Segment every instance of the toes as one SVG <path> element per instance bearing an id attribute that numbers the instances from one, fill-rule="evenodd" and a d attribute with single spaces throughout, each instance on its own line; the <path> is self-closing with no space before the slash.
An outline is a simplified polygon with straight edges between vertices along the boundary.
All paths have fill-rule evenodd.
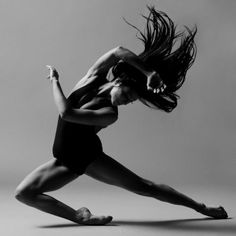
<path id="1" fill-rule="evenodd" d="M 221 206 L 219 206 L 219 208 L 222 212 L 223 213 L 222 216 L 224 218 L 228 218 L 228 215 L 224 208 Z"/>
<path id="2" fill-rule="evenodd" d="M 112 221 L 113 217 L 111 216 L 101 216 L 97 217 L 99 216 L 94 216 L 92 215 L 91 217 L 87 219 L 83 219 L 81 223 L 87 225 L 103 225 L 107 224 Z"/>
<path id="3" fill-rule="evenodd" d="M 208 207 L 204 204 L 201 204 L 201 210 L 199 210 L 199 212 L 205 215 L 218 219 L 224 219 L 228 218 L 228 215 L 224 208 L 222 206 L 216 207 Z"/>
<path id="4" fill-rule="evenodd" d="M 101 217 L 95 216 L 91 216 L 91 218 L 90 218 L 95 224 L 99 224 L 103 225 L 108 223 L 112 221 L 113 218 L 110 216 L 99 216 Z"/>
<path id="5" fill-rule="evenodd" d="M 220 207 L 214 208 L 216 209 L 212 208 L 212 212 L 211 216 L 214 218 L 220 219 L 224 219 L 228 218 L 227 212 L 225 210 L 222 206 L 218 206 Z"/>
<path id="6" fill-rule="evenodd" d="M 107 216 L 105 222 L 105 224 L 107 224 L 111 222 L 113 218 L 112 216 Z"/>
<path id="7" fill-rule="evenodd" d="M 112 221 L 113 217 L 111 216 L 100 216 L 92 215 L 88 208 L 84 207 L 82 207 L 76 211 L 76 214 L 78 221 L 79 224 L 90 225 L 104 225 Z"/>
<path id="8" fill-rule="evenodd" d="M 113 218 L 112 216 L 108 216 L 107 219 L 110 223 L 111 222 Z"/>

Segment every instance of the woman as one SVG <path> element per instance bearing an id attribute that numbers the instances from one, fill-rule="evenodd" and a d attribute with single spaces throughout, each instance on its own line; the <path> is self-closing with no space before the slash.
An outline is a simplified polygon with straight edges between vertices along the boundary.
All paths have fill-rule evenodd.
<path id="1" fill-rule="evenodd" d="M 52 84 L 54 100 L 59 112 L 58 124 L 53 149 L 54 158 L 36 169 L 25 178 L 16 189 L 16 198 L 22 202 L 43 211 L 69 220 L 80 224 L 93 225 L 105 225 L 112 220 L 112 216 L 95 216 L 85 207 L 75 210 L 45 193 L 59 189 L 79 176 L 84 174 L 106 183 L 120 187 L 141 195 L 155 198 L 162 201 L 191 208 L 205 215 L 215 218 L 228 218 L 227 214 L 223 207 L 209 207 L 196 201 L 166 185 L 156 184 L 137 175 L 104 153 L 100 140 L 97 135 L 100 130 L 114 123 L 118 117 L 118 106 L 139 100 L 150 107 L 169 112 L 176 108 L 178 95 L 174 94 L 184 82 L 186 73 L 194 61 L 196 54 L 196 47 L 194 41 L 196 29 L 191 30 L 186 27 L 186 32 L 176 33 L 175 26 L 171 19 L 163 12 L 156 11 L 154 7 L 148 7 L 150 13 L 146 18 L 146 30 L 144 34 L 134 26 L 139 32 L 144 45 L 144 51 L 138 56 L 129 50 L 122 47 L 117 47 L 111 50 L 97 60 L 84 77 L 78 83 L 67 98 L 65 96 L 60 85 L 58 73 L 55 68 L 48 66 L 50 72 L 48 77 Z M 180 40 L 179 46 L 174 44 Z"/>

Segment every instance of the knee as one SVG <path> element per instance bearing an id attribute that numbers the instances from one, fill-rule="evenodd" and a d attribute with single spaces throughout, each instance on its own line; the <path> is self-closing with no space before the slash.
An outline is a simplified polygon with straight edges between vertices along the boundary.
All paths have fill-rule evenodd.
<path id="1" fill-rule="evenodd" d="M 26 204 L 31 205 L 35 202 L 35 198 L 37 194 L 36 191 L 32 190 L 33 189 L 27 188 L 17 187 L 14 194 L 15 198 L 19 201 Z"/>

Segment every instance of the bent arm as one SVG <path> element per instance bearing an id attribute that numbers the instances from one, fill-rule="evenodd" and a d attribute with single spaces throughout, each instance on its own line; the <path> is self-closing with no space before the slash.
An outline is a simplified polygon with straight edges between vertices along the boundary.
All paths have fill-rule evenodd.
<path id="1" fill-rule="evenodd" d="M 115 47 L 117 48 L 112 49 L 99 58 L 89 70 L 87 74 L 88 75 L 93 75 L 101 73 L 107 73 L 111 67 L 118 63 L 121 60 L 131 65 L 141 71 L 144 75 L 148 76 L 153 73 L 153 71 L 150 67 L 140 60 L 138 56 L 134 53 L 127 49 L 121 46 Z"/>
<path id="2" fill-rule="evenodd" d="M 69 101 L 66 98 L 64 94 L 60 85 L 59 80 L 55 79 L 52 79 L 53 94 L 54 100 L 55 103 L 57 107 L 61 118 L 67 121 L 80 124 L 89 125 L 99 126 L 104 127 L 109 125 L 113 123 L 117 120 L 117 113 L 110 107 L 105 107 L 97 110 L 81 109 L 75 109 L 71 106 Z"/>
<path id="3" fill-rule="evenodd" d="M 59 80 L 54 78 L 54 79 L 51 80 L 52 84 L 53 95 L 54 101 L 56 105 L 58 110 L 61 117 L 63 117 L 65 113 L 69 106 L 68 101 L 65 96 L 60 85 Z"/>
<path id="4" fill-rule="evenodd" d="M 139 58 L 136 54 L 129 50 L 125 48 L 121 47 L 118 48 L 120 49 L 116 51 L 116 56 L 121 60 L 122 60 L 128 64 L 129 64 L 134 67 L 140 71 L 146 76 L 148 77 L 149 76 L 155 71 L 151 68 L 141 60 Z"/>
<path id="5" fill-rule="evenodd" d="M 163 82 L 159 74 L 149 66 L 141 60 L 140 61 L 139 57 L 132 52 L 127 49 L 121 47 L 119 51 L 118 49 L 116 52 L 117 57 L 118 57 L 122 60 L 128 64 L 129 64 L 137 69 L 146 76 L 147 80 L 146 83 L 147 89 L 152 91 L 155 93 L 163 92 L 166 87 L 166 86 Z"/>
<path id="6" fill-rule="evenodd" d="M 70 122 L 75 123 L 87 125 L 98 126 L 105 127 L 109 125 L 110 125 L 116 121 L 118 117 L 116 112 L 110 107 L 105 107 L 97 110 L 81 109 L 76 109 L 70 108 L 66 111 L 62 117 L 62 119 L 63 119 Z"/>

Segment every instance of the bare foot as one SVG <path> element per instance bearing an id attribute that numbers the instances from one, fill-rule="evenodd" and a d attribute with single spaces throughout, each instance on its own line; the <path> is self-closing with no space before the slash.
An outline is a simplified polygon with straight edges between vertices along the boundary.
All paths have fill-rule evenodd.
<path id="1" fill-rule="evenodd" d="M 208 207 L 204 204 L 201 204 L 201 206 L 199 210 L 197 210 L 198 212 L 207 216 L 212 217 L 218 219 L 224 219 L 228 218 L 228 215 L 224 208 L 222 206 L 216 207 Z"/>
<path id="2" fill-rule="evenodd" d="M 107 224 L 113 220 L 112 216 L 96 216 L 91 213 L 88 208 L 84 207 L 82 207 L 76 211 L 76 214 L 78 221 L 79 224 L 88 225 L 103 225 Z"/>

